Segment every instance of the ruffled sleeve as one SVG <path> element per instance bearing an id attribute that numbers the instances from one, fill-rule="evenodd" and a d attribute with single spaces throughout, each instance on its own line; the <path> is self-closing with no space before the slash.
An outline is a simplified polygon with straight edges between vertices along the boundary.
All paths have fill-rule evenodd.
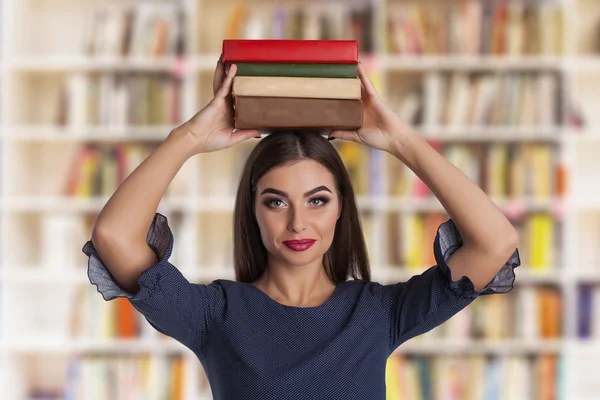
<path id="1" fill-rule="evenodd" d="M 497 293 L 506 293 L 512 290 L 515 279 L 514 269 L 520 265 L 518 249 L 516 249 L 492 280 L 479 292 L 475 291 L 473 283 L 467 275 L 456 281 L 452 281 L 450 269 L 446 262 L 455 251 L 462 246 L 462 239 L 453 221 L 449 219 L 439 226 L 434 241 L 433 248 L 436 264 L 419 275 L 412 276 L 408 281 L 385 285 L 381 285 L 382 302 L 386 318 L 389 324 L 389 341 L 390 353 L 406 340 L 426 332 L 443 323 L 467 306 L 479 296 Z"/>
<path id="2" fill-rule="evenodd" d="M 434 243 L 434 254 L 436 262 L 436 268 L 440 270 L 447 280 L 451 290 L 458 296 L 468 299 L 474 299 L 482 295 L 498 293 L 506 293 L 513 289 L 515 278 L 514 269 L 521 264 L 519 253 L 517 248 L 499 271 L 487 285 L 479 292 L 475 291 L 473 283 L 469 277 L 465 276 L 456 281 L 452 281 L 451 271 L 446 262 L 455 251 L 462 246 L 462 239 L 458 230 L 452 219 L 449 219 L 439 226 Z"/>
<path id="3" fill-rule="evenodd" d="M 202 347 L 215 305 L 223 300 L 223 294 L 220 286 L 214 283 L 207 285 L 190 283 L 175 266 L 168 261 L 173 249 L 174 238 L 165 215 L 156 213 L 146 238 L 147 243 L 157 255 L 158 262 L 141 273 L 138 279 L 139 290 L 136 294 L 128 292 L 118 284 L 100 257 L 91 240 L 86 242 L 82 250 L 88 257 L 88 278 L 107 301 L 120 297 L 127 298 L 155 329 L 179 341 L 194 351 L 199 351 Z"/>
<path id="4" fill-rule="evenodd" d="M 156 213 L 147 235 L 146 242 L 158 257 L 159 262 L 143 272 L 140 276 L 138 280 L 140 290 L 135 294 L 129 292 L 124 289 L 118 284 L 101 259 L 91 240 L 86 243 L 82 250 L 89 258 L 88 263 L 88 277 L 91 283 L 97 286 L 98 292 L 102 294 L 104 300 L 108 301 L 118 297 L 124 297 L 134 301 L 140 301 L 147 297 L 154 288 L 154 283 L 157 282 L 161 272 L 165 273 L 164 269 L 169 269 L 168 263 L 173 247 L 173 243 L 174 239 L 166 217 L 161 214 Z"/>

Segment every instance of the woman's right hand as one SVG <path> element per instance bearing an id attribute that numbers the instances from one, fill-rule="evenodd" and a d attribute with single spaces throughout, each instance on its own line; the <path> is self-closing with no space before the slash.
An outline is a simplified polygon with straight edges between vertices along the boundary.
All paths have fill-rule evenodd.
<path id="1" fill-rule="evenodd" d="M 190 151 L 190 156 L 201 153 L 206 153 L 228 148 L 238 143 L 251 138 L 260 137 L 260 132 L 256 130 L 238 130 L 234 132 L 233 106 L 232 104 L 231 87 L 237 68 L 233 63 L 226 74 L 221 55 L 217 63 L 213 80 L 213 99 L 189 120 L 175 129 L 175 132 L 192 136 L 193 147 Z"/>

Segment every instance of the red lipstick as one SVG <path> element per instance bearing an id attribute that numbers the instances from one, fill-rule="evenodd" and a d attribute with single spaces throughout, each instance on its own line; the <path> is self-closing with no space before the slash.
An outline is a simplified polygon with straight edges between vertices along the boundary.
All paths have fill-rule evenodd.
<path id="1" fill-rule="evenodd" d="M 301 240 L 294 240 L 284 241 L 283 244 L 287 246 L 289 248 L 295 251 L 303 251 L 309 248 L 314 244 L 316 240 L 312 239 L 305 239 Z"/>

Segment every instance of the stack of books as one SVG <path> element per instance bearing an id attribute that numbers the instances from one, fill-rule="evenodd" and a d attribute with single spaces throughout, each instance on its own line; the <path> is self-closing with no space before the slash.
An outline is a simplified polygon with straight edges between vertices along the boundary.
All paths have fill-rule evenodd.
<path id="1" fill-rule="evenodd" d="M 228 69 L 231 64 L 236 64 L 237 70 L 232 87 L 235 127 L 239 129 L 258 129 L 267 131 L 281 129 L 331 130 L 337 129 L 350 130 L 361 128 L 362 121 L 361 83 L 357 73 L 358 61 L 358 45 L 356 40 L 267 40 L 250 39 L 246 40 L 223 40 L 223 62 Z"/>

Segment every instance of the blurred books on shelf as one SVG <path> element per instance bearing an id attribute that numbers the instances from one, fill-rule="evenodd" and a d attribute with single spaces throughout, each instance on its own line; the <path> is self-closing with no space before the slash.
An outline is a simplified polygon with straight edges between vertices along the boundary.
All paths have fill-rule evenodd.
<path id="1" fill-rule="evenodd" d="M 97 303 L 96 298 L 98 294 L 95 286 L 87 287 L 82 286 L 77 288 L 70 313 L 71 317 L 69 321 L 68 334 L 70 338 L 77 339 L 129 339 L 133 338 L 146 339 L 154 339 L 161 335 L 140 315 L 126 298 L 118 298 L 114 301 Z"/>
<path id="2" fill-rule="evenodd" d="M 96 2 L 81 7 L 63 3 L 6 0 L 0 3 L 0 17 L 5 23 L 0 35 L 0 87 L 2 211 L 3 256 L 0 278 L 0 386 L 23 396 L 45 398 L 133 395 L 193 399 L 210 398 L 210 388 L 198 360 L 175 341 L 157 332 L 125 301 L 104 302 L 88 280 L 79 246 L 87 240 L 96 216 L 115 189 L 190 112 L 202 108 L 212 96 L 212 72 L 224 39 L 357 39 L 361 60 L 379 93 L 401 118 L 422 132 L 432 146 L 482 188 L 505 213 L 519 232 L 521 265 L 511 294 L 482 297 L 440 326 L 403 344 L 388 360 L 386 376 L 389 398 L 424 399 L 436 395 L 455 399 L 513 397 L 557 398 L 560 388 L 569 387 L 572 398 L 596 399 L 600 391 L 593 373 L 600 341 L 600 250 L 600 200 L 595 184 L 599 146 L 597 101 L 600 7 L 592 1 L 476 1 L 450 2 L 386 1 L 274 3 L 212 0 L 178 2 Z M 356 193 L 374 277 L 383 284 L 407 281 L 434 265 L 432 246 L 436 227 L 448 217 L 425 183 L 395 157 L 338 139 L 332 142 L 344 161 Z M 237 185 L 247 156 L 256 143 L 249 141 L 226 151 L 193 158 L 176 177 L 159 208 L 166 211 L 176 244 L 170 260 L 192 281 L 203 284 L 232 273 L 232 215 Z M 312 74 L 270 65 L 251 73 L 239 62 L 240 76 Z M 43 373 L 69 371 L 66 381 Z M 327 74 L 356 76 L 356 70 L 322 72 Z M 68 371 L 59 362 L 73 355 Z M 43 368 L 40 363 L 57 361 L 54 366 Z"/>
<path id="3" fill-rule="evenodd" d="M 73 149 L 70 168 L 66 177 L 61 195 L 83 198 L 102 197 L 110 197 L 124 180 L 156 149 L 157 144 L 126 143 L 118 144 L 92 143 L 82 143 Z M 167 189 L 167 196 L 184 196 L 190 193 L 189 169 L 182 169 L 173 180 Z"/>
<path id="4" fill-rule="evenodd" d="M 422 122 L 425 126 L 466 127 L 501 126 L 507 128 L 517 126 L 528 126 L 543 127 L 554 126 L 561 123 L 558 92 L 559 77 L 553 72 L 526 72 L 480 73 L 454 72 L 450 73 L 428 73 L 424 80 L 424 96 L 428 100 Z"/>
<path id="5" fill-rule="evenodd" d="M 181 113 L 181 80 L 169 74 L 113 73 L 102 73 L 100 74 L 71 74 L 65 81 L 61 91 L 60 98 L 54 104 L 58 104 L 56 125 L 74 127 L 98 126 L 111 127 L 121 127 L 162 125 L 183 123 Z"/>
<path id="6" fill-rule="evenodd" d="M 185 51 L 187 36 L 185 32 L 186 27 L 185 10 L 177 3 L 164 3 L 151 2 L 116 6 L 111 4 L 97 4 L 87 9 L 84 39 L 82 53 L 86 55 L 97 57 L 148 57 L 152 58 L 170 56 L 181 56 Z"/>
<path id="7" fill-rule="evenodd" d="M 483 54 L 504 55 L 563 54 L 564 16 L 563 6 L 557 2 L 537 1 L 521 1 L 499 2 L 492 0 L 468 0 L 460 3 L 437 4 L 434 8 L 429 3 L 421 4 L 414 2 L 390 2 L 387 19 L 388 33 L 388 52 L 398 54 L 453 54 L 470 55 Z"/>
<path id="8" fill-rule="evenodd" d="M 498 345 L 497 351 L 502 351 L 502 343 L 520 342 L 524 344 L 547 343 L 560 339 L 564 336 L 564 328 L 563 295 L 559 286 L 547 283 L 536 286 L 518 283 L 519 275 L 509 296 L 482 296 L 468 307 L 463 309 L 442 325 L 438 326 L 427 332 L 411 339 L 396 350 L 400 353 L 413 351 L 429 344 L 433 348 L 443 348 L 445 343 L 470 343 L 474 346 L 485 343 Z M 448 347 L 448 351 L 452 351 L 452 347 Z"/>
<path id="9" fill-rule="evenodd" d="M 513 395 L 520 399 L 519 390 L 530 393 L 555 389 L 558 379 L 564 379 L 564 375 L 558 373 L 557 366 L 562 360 L 557 353 L 559 346 L 540 347 L 537 351 L 535 346 L 526 347 L 535 343 L 553 343 L 562 336 L 562 296 L 556 288 L 535 288 L 520 285 L 513 296 L 492 296 L 481 298 L 469 307 L 462 310 L 446 323 L 412 340 L 388 359 L 387 379 L 390 396 L 397 398 L 402 395 L 411 398 L 430 398 L 427 393 L 456 391 L 475 398 L 492 398 L 478 394 L 487 391 Z M 463 372 L 457 374 L 441 365 L 451 365 Z M 520 348 L 529 354 L 513 354 Z M 420 354 L 424 348 L 429 348 L 426 354 Z M 499 387 L 495 384 L 499 382 L 506 383 Z"/>
<path id="10" fill-rule="evenodd" d="M 239 2 L 229 9 L 223 34 L 226 39 L 276 39 L 299 40 L 342 40 L 346 39 L 357 40 L 361 52 L 370 53 L 375 51 L 375 41 L 373 35 L 373 24 L 374 14 L 373 7 L 369 4 L 347 5 L 331 3 L 327 4 L 313 4 L 309 7 L 281 4 L 274 6 L 255 6 Z"/>
<path id="11" fill-rule="evenodd" d="M 459 355 L 439 356 L 433 357 L 422 355 L 407 356 L 403 355 L 392 355 L 388 360 L 386 368 L 386 380 L 388 399 L 420 399 L 443 398 L 449 395 L 453 399 L 473 398 L 482 399 L 491 399 L 499 396 L 518 399 L 535 398 L 556 398 L 559 373 L 564 361 L 556 355 L 546 354 L 532 357 L 517 355 L 492 356 L 478 355 L 463 356 Z"/>
<path id="12" fill-rule="evenodd" d="M 596 341 L 600 340 L 600 287 L 596 284 L 586 283 L 578 284 L 577 291 L 577 325 L 576 334 L 577 338 Z M 599 269 L 597 265 L 595 269 Z"/>
<path id="13" fill-rule="evenodd" d="M 179 355 L 138 355 L 134 357 L 123 355 L 87 355 L 80 357 L 74 357 L 69 360 L 63 390 L 59 393 L 47 393 L 40 391 L 34 394 L 32 398 L 56 398 L 51 396 L 66 396 L 66 398 L 102 398 L 138 396 L 148 399 L 166 399 L 181 400 L 185 399 L 185 388 L 187 384 L 188 367 L 183 356 Z M 111 378 L 107 380 L 107 373 Z"/>

